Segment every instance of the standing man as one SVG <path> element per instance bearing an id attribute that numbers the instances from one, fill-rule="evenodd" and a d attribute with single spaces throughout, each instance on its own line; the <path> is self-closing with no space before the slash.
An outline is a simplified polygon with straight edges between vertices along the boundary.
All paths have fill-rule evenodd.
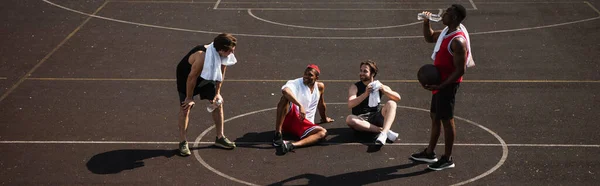
<path id="1" fill-rule="evenodd" d="M 349 127 L 357 131 L 368 132 L 378 134 L 375 143 L 381 145 L 385 145 L 386 140 L 395 141 L 398 136 L 398 134 L 390 130 L 395 118 L 397 106 L 396 102 L 401 100 L 400 95 L 389 87 L 375 80 L 378 69 L 375 62 L 370 60 L 368 60 L 360 63 L 360 80 L 349 87 L 348 107 L 352 110 L 352 115 L 347 116 L 346 123 Z M 383 95 L 384 95 L 389 99 L 382 108 L 379 104 Z"/>
<path id="2" fill-rule="evenodd" d="M 229 33 L 223 33 L 214 38 L 214 41 L 208 45 L 199 45 L 193 48 L 180 62 L 177 66 L 176 74 L 180 105 L 179 120 L 178 124 L 180 133 L 180 138 L 179 151 L 181 156 L 189 156 L 191 153 L 188 146 L 186 135 L 190 111 L 195 104 L 193 97 L 199 94 L 201 99 L 207 99 L 211 104 L 220 105 L 212 113 L 212 117 L 217 129 L 217 134 L 215 142 L 216 146 L 227 149 L 232 149 L 236 147 L 234 142 L 232 142 L 224 136 L 224 120 L 222 103 L 223 99 L 220 93 L 221 88 L 227 66 L 234 65 L 237 61 L 234 55 L 237 39 Z"/>
<path id="3" fill-rule="evenodd" d="M 326 123 L 335 121 L 326 115 L 326 105 L 323 96 L 325 85 L 321 82 L 317 82 L 320 72 L 318 65 L 310 64 L 304 71 L 303 77 L 288 81 L 282 88 L 282 96 L 277 106 L 277 113 L 275 135 L 273 141 L 273 145 L 277 147 L 277 150 L 284 154 L 291 151 L 296 148 L 313 144 L 324 138 L 327 133 L 326 129 L 315 124 L 314 120 L 317 108 L 321 117 L 321 123 Z M 288 133 L 293 135 L 301 140 L 295 142 L 285 141 L 282 138 L 282 132 Z"/>
<path id="4" fill-rule="evenodd" d="M 424 19 L 423 26 L 423 32 L 425 40 L 430 43 L 436 43 L 433 56 L 434 64 L 440 73 L 441 79 L 441 84 L 437 85 L 424 85 L 425 89 L 432 91 L 433 94 L 431 104 L 430 115 L 432 123 L 431 133 L 428 147 L 420 153 L 411 154 L 411 159 L 431 163 L 428 168 L 434 170 L 441 170 L 455 167 L 452 157 L 452 152 L 455 135 L 454 113 L 455 97 L 464 73 L 466 72 L 466 67 L 474 65 L 470 54 L 469 37 L 465 27 L 460 23 L 466 18 L 466 9 L 462 6 L 457 4 L 453 4 L 446 10 L 442 16 L 442 23 L 447 26 L 444 30 L 433 31 L 431 27 L 428 19 Z M 440 134 L 441 126 L 444 128 L 445 150 L 438 162 L 434 150 Z M 428 17 L 432 14 L 429 12 L 424 12 Z"/>

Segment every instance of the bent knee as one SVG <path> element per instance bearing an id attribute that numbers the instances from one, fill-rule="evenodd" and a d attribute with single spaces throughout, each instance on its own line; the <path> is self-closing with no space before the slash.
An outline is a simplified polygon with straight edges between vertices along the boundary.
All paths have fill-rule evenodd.
<path id="1" fill-rule="evenodd" d="M 325 128 L 321 127 L 318 127 L 314 130 L 317 130 L 316 135 L 318 135 L 319 138 L 324 138 L 327 134 L 327 130 Z"/>
<path id="2" fill-rule="evenodd" d="M 354 118 L 356 118 L 352 115 L 348 115 L 350 116 L 347 116 L 346 120 L 346 124 L 349 126 L 355 125 Z"/>
<path id="3" fill-rule="evenodd" d="M 392 100 L 388 100 L 385 105 L 389 107 L 395 107 L 393 108 L 397 107 L 397 103 L 396 102 Z"/>

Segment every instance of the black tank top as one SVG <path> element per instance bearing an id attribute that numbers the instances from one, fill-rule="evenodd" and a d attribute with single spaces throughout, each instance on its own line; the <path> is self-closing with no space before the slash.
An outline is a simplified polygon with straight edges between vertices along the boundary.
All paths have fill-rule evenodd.
<path id="1" fill-rule="evenodd" d="M 358 105 L 352 108 L 352 114 L 354 115 L 358 115 L 367 113 L 372 112 L 377 112 L 378 110 L 378 106 L 374 107 L 369 107 L 368 104 L 370 95 Z M 363 85 L 365 84 L 361 82 L 363 81 L 359 81 L 355 83 L 356 88 L 357 86 L 357 91 L 356 96 L 359 96 L 366 91 L 366 89 L 367 85 Z M 380 95 L 380 100 L 383 94 L 380 89 L 379 91 L 380 91 L 379 97 Z"/>
<path id="2" fill-rule="evenodd" d="M 199 45 L 195 47 L 178 63 L 176 71 L 177 85 L 177 87 L 178 91 L 184 93 L 186 92 L 186 85 L 188 76 L 191 71 L 191 66 L 192 66 L 189 62 L 189 57 L 193 54 L 199 51 L 207 52 L 206 51 L 206 49 L 204 45 Z M 195 83 L 200 83 L 202 78 L 198 75 L 198 81 Z"/>

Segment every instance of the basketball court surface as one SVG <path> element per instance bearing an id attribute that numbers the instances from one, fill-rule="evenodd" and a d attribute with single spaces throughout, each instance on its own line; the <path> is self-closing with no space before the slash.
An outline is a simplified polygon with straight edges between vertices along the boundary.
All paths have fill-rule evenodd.
<path id="1" fill-rule="evenodd" d="M 552 0 L 429 0 L 425 1 L 361 0 L 242 0 L 85 0 L 3 0 L 0 7 L 0 158 L 0 185 L 598 185 L 600 170 L 600 124 L 600 65 L 600 1 Z M 457 95 L 455 114 L 457 132 L 453 154 L 457 168 L 430 172 L 425 164 L 415 163 L 407 158 L 427 146 L 430 127 L 429 110 L 431 93 L 420 86 L 415 74 L 423 64 L 433 63 L 430 57 L 434 44 L 426 43 L 422 36 L 422 22 L 415 18 L 420 11 L 440 12 L 455 2 L 467 7 L 467 17 L 463 23 L 470 32 L 472 51 L 476 66 L 467 70 Z M 213 146 L 216 134 L 205 101 L 199 101 L 192 111 L 188 133 L 192 155 L 184 158 L 177 155 L 178 134 L 177 119 L 179 106 L 175 80 L 175 66 L 193 46 L 210 43 L 221 32 L 231 33 L 239 39 L 236 50 L 237 64 L 228 68 L 222 90 L 224 100 L 225 134 L 239 146 L 233 150 L 223 150 Z M 274 133 L 276 105 L 281 95 L 280 88 L 286 81 L 300 77 L 309 63 L 320 65 L 320 79 L 326 86 L 324 97 L 328 107 L 327 113 L 335 122 L 323 124 L 329 134 L 323 143 L 278 156 L 270 143 Z M 343 122 L 350 112 L 346 104 L 349 85 L 359 80 L 359 63 L 368 59 L 376 61 L 380 69 L 376 78 L 402 95 L 392 129 L 400 134 L 399 140 L 379 148 L 370 141 L 359 138 Z M 442 136 L 436 154 L 444 154 Z M 442 23 L 431 23 L 434 29 L 443 29 Z"/>

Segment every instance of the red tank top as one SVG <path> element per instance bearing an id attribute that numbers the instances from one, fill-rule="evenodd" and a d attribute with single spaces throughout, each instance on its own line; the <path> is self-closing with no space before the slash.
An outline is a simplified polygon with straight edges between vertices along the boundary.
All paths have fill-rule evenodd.
<path id="1" fill-rule="evenodd" d="M 434 64 L 437 68 L 440 73 L 441 78 L 441 82 L 445 81 L 455 70 L 453 59 L 453 54 L 449 51 L 451 50 L 450 45 L 451 41 L 457 37 L 461 37 L 466 38 L 463 32 L 459 30 L 456 31 L 445 36 L 444 36 L 439 50 L 436 54 L 435 61 L 434 59 Z M 463 76 L 456 80 L 456 84 L 462 82 Z M 437 90 L 434 90 L 433 93 L 434 94 L 438 92 Z M 465 58 L 466 60 L 466 55 Z"/>

